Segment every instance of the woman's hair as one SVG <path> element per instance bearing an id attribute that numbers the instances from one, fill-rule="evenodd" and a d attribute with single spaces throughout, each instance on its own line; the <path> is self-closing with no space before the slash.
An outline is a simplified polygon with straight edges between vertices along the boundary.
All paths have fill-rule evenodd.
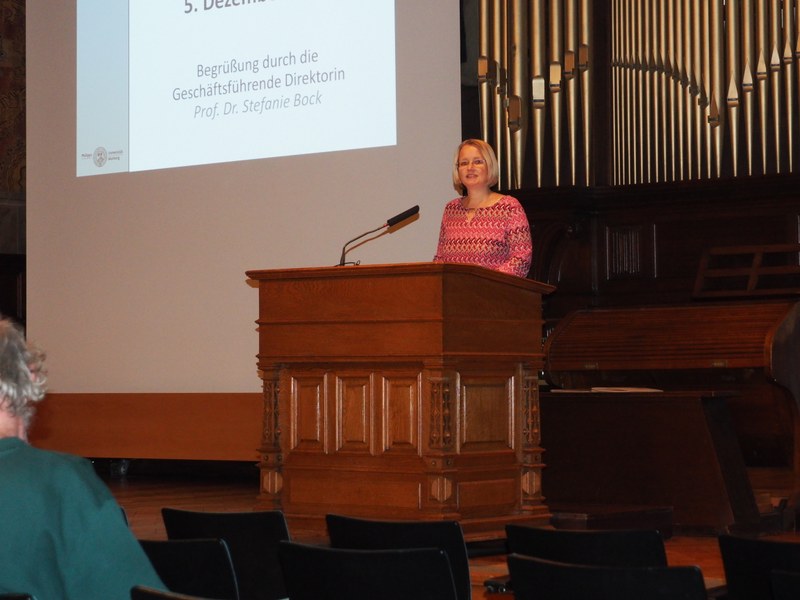
<path id="1" fill-rule="evenodd" d="M 466 194 L 466 189 L 462 183 L 459 175 L 458 162 L 460 152 L 463 147 L 468 145 L 476 148 L 486 162 L 487 170 L 489 177 L 489 187 L 494 186 L 499 181 L 499 169 L 495 152 L 489 144 L 479 139 L 467 139 L 460 143 L 455 152 L 453 163 L 452 179 L 454 188 L 458 194 L 462 196 Z"/>
<path id="2" fill-rule="evenodd" d="M 8 319 L 0 318 L 0 408 L 22 419 L 25 429 L 29 426 L 35 411 L 35 404 L 44 398 L 46 391 L 46 373 L 43 366 L 44 353 L 26 343 L 22 328 Z"/>

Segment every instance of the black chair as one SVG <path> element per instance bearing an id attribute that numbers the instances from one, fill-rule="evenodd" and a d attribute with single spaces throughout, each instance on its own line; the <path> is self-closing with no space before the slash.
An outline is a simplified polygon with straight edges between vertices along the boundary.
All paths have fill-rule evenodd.
<path id="1" fill-rule="evenodd" d="M 161 512 L 168 539 L 214 538 L 223 539 L 227 543 L 236 574 L 241 598 L 248 600 L 276 600 L 288 597 L 276 553 L 278 542 L 291 539 L 285 517 L 281 511 L 223 512 L 190 511 L 173 508 L 163 508 Z"/>
<path id="2" fill-rule="evenodd" d="M 160 578 L 170 591 L 191 595 L 219 599 L 238 600 L 239 596 L 237 580 L 229 551 L 225 541 L 218 539 L 188 539 L 186 540 L 139 540 L 142 547 Z"/>
<path id="3" fill-rule="evenodd" d="M 471 585 L 468 554 L 462 528 L 457 521 L 389 521 L 364 519 L 332 514 L 328 514 L 325 519 L 332 548 L 371 550 L 423 548 L 438 548 L 446 552 L 449 560 L 459 600 L 471 600 Z"/>
<path id="4" fill-rule="evenodd" d="M 800 596 L 800 572 L 796 572 L 780 570 L 773 570 L 770 575 L 773 600 L 797 600 Z"/>
<path id="5" fill-rule="evenodd" d="M 425 548 L 378 550 L 357 550 L 306 545 L 290 542 L 281 542 L 278 552 L 289 596 L 293 600 L 355 600 L 364 599 L 397 600 L 458 600 L 449 560 L 443 550 L 436 548 Z"/>
<path id="6" fill-rule="evenodd" d="M 510 524 L 506 527 L 507 552 L 565 563 L 613 567 L 667 567 L 667 557 L 664 542 L 660 533 L 655 530 L 634 529 L 630 530 L 568 530 L 526 526 Z M 514 588 L 510 576 L 489 579 L 483 583 L 488 588 L 495 591 L 508 591 Z"/>
<path id="7" fill-rule="evenodd" d="M 667 566 L 667 557 L 663 538 L 657 530 L 572 530 L 531 527 L 509 524 L 506 528 L 507 544 L 508 552 L 568 563 L 603 566 L 640 567 Z"/>
<path id="8" fill-rule="evenodd" d="M 0 593 L 0 600 L 36 600 L 32 595 L 23 593 Z"/>
<path id="9" fill-rule="evenodd" d="M 718 540 L 727 586 L 727 597 L 731 600 L 772 600 L 772 584 L 771 579 L 773 571 L 800 571 L 800 542 L 777 541 L 760 538 L 749 538 L 723 534 L 718 536 Z"/>
<path id="10" fill-rule="evenodd" d="M 214 600 L 208 598 L 161 590 L 144 586 L 135 586 L 130 593 L 131 600 Z"/>
<path id="11" fill-rule="evenodd" d="M 582 565 L 564 563 L 526 556 L 511 554 L 507 559 L 511 577 L 514 583 L 514 600 L 706 600 L 707 596 L 702 573 L 698 567 L 685 566 L 675 567 L 629 567 Z"/>

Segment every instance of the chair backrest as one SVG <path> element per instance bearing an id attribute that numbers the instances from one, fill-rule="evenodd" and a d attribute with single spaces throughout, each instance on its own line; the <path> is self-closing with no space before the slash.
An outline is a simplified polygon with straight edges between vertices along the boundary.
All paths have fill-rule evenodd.
<path id="1" fill-rule="evenodd" d="M 720 534 L 718 539 L 725 576 L 728 598 L 732 600 L 749 600 L 772 599 L 771 585 L 771 573 L 776 570 L 791 571 L 800 571 L 800 543 L 794 542 L 770 540 L 761 538 L 748 538 L 725 534 Z"/>
<path id="2" fill-rule="evenodd" d="M 603 566 L 636 567 L 648 567 L 667 566 L 667 556 L 662 536 L 655 530 L 572 530 L 540 528 L 508 524 L 506 528 L 508 552 L 566 563 Z"/>
<path id="3" fill-rule="evenodd" d="M 249 600 L 275 600 L 287 597 L 280 566 L 277 557 L 277 543 L 290 538 L 288 527 L 284 514 L 280 511 L 218 512 L 191 511 L 164 507 L 161 512 L 168 539 L 213 538 L 223 539 L 227 543 L 237 577 L 240 597 Z"/>
<path id="4" fill-rule="evenodd" d="M 290 542 L 282 542 L 279 547 L 279 557 L 283 570 L 289 596 L 293 600 L 352 600 L 372 598 L 383 600 L 458 600 L 449 561 L 445 552 L 437 548 L 424 548 L 381 550 L 358 550 L 306 545 Z"/>
<path id="5" fill-rule="evenodd" d="M 32 595 L 24 593 L 0 593 L 0 600 L 36 600 Z"/>
<path id="6" fill-rule="evenodd" d="M 203 539 L 171 540 L 140 540 L 141 545 L 161 580 L 170 591 L 191 595 L 219 599 L 238 600 L 239 596 L 237 580 L 229 551 L 224 539 Z"/>
<path id="7" fill-rule="evenodd" d="M 800 572 L 795 571 L 773 570 L 770 575 L 773 600 L 797 600 L 800 596 Z"/>
<path id="8" fill-rule="evenodd" d="M 389 549 L 438 548 L 446 552 L 453 574 L 458 600 L 471 600 L 471 586 L 468 555 L 462 528 L 457 521 L 390 521 L 363 519 L 333 514 L 327 514 L 326 521 L 331 546 L 335 548 L 371 550 Z"/>
<path id="9" fill-rule="evenodd" d="M 161 590 L 144 586 L 135 586 L 130 593 L 131 600 L 213 600 L 208 598 L 168 591 Z"/>
<path id="10" fill-rule="evenodd" d="M 698 567 L 685 566 L 675 567 L 625 567 L 569 564 L 510 553 L 507 559 L 510 573 L 514 586 L 514 596 L 516 600 L 546 599 L 551 600 L 673 600 L 706 600 L 707 596 L 702 573 Z"/>

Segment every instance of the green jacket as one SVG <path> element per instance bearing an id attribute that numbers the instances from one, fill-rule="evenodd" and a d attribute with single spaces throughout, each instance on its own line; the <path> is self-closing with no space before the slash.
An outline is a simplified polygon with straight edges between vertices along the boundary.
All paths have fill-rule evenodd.
<path id="1" fill-rule="evenodd" d="M 1 438 L 0 443 L 0 592 L 22 592 L 34 595 L 37 600 L 129 600 L 131 587 L 140 584 L 166 590 L 124 519 L 122 511 L 105 484 L 96 475 L 89 461 L 76 456 L 37 449 L 16 438 Z"/>

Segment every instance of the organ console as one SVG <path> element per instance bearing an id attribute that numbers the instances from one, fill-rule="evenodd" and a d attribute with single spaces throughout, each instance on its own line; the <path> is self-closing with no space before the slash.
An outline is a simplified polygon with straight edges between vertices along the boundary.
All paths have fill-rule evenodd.
<path id="1" fill-rule="evenodd" d="M 653 399 L 639 388 L 700 397 L 723 396 L 750 489 L 762 512 L 783 506 L 793 516 L 800 500 L 800 301 L 800 244 L 709 249 L 702 259 L 691 304 L 613 307 L 577 310 L 562 318 L 545 342 L 545 377 L 557 392 L 542 396 L 544 462 L 555 467 L 561 457 L 547 445 L 548 410 L 556 410 L 566 390 L 590 390 L 613 390 L 622 404 L 616 405 L 603 395 L 604 410 L 623 410 L 625 389 Z M 591 448 L 592 440 L 572 441 L 586 444 L 585 461 L 604 461 L 603 448 Z M 544 471 L 545 496 L 554 499 L 567 490 L 547 488 L 548 470 Z M 618 464 L 612 474 L 625 486 L 626 465 Z M 729 522 L 710 523 L 717 530 L 737 523 Z M 685 438 L 672 440 L 675 445 L 693 443 Z M 715 417 L 714 428 L 728 416 Z M 641 480 L 629 485 L 642 487 Z M 676 411 L 687 410 L 676 403 Z M 676 506 L 676 520 L 682 508 Z M 703 502 L 699 497 L 687 502 Z M 670 418 L 683 418 L 676 412 Z"/>

